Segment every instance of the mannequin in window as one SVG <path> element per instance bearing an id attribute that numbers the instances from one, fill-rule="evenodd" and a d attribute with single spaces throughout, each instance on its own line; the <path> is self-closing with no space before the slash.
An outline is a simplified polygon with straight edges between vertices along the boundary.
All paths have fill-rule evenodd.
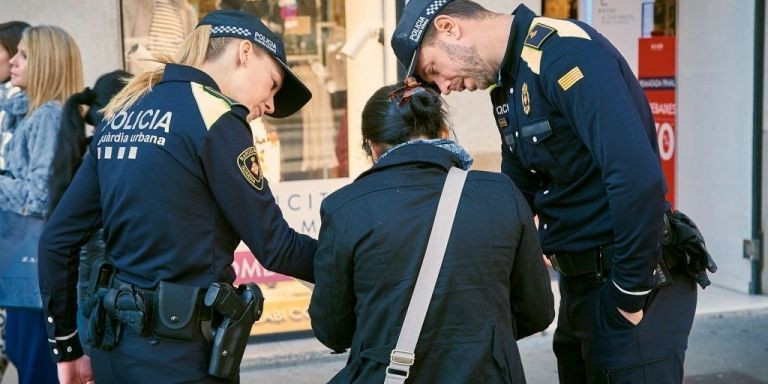
<path id="1" fill-rule="evenodd" d="M 134 0 L 123 2 L 123 29 L 126 51 L 126 69 L 130 72 L 135 73 L 150 69 L 158 64 L 150 59 L 157 55 L 173 55 L 184 39 L 196 26 L 198 19 L 196 10 L 185 0 Z"/>

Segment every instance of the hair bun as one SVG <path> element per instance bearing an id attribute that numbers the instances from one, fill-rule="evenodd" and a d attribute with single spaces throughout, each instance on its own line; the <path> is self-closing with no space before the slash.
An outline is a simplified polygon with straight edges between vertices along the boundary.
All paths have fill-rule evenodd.
<path id="1" fill-rule="evenodd" d="M 423 119 L 428 119 L 440 113 L 442 106 L 442 101 L 439 95 L 434 91 L 424 87 L 423 90 L 412 95 L 409 101 L 410 106 L 415 119 L 423 121 Z"/>

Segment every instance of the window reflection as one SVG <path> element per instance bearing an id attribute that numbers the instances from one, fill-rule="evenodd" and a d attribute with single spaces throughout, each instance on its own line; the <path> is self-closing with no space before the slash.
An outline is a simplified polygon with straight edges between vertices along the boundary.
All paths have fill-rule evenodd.
<path id="1" fill-rule="evenodd" d="M 345 41 L 345 0 L 122 0 L 122 8 L 125 67 L 133 74 L 149 69 L 158 64 L 148 60 L 155 54 L 173 54 L 183 39 L 208 12 L 218 9 L 237 9 L 257 15 L 267 25 L 284 39 L 289 65 L 313 92 L 313 99 L 300 111 L 285 119 L 260 118 L 251 123 L 254 140 L 265 174 L 270 182 L 348 177 L 347 111 L 347 83 L 346 58 L 339 52 Z"/>

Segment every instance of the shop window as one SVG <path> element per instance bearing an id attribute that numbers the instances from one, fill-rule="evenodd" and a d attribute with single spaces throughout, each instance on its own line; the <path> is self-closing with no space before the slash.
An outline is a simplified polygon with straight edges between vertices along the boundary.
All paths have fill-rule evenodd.
<path id="1" fill-rule="evenodd" d="M 654 27 L 651 33 L 654 36 L 676 36 L 676 14 L 677 0 L 655 0 L 654 5 Z"/>
<path id="2" fill-rule="evenodd" d="M 546 17 L 562 19 L 578 19 L 578 0 L 542 0 L 542 15 Z"/>
<path id="3" fill-rule="evenodd" d="M 158 64 L 150 60 L 156 54 L 173 54 L 185 37 L 207 13 L 217 9 L 238 9 L 259 16 L 266 25 L 284 39 L 288 63 L 296 74 L 307 84 L 314 96 L 303 109 L 288 118 L 276 119 L 265 117 L 251 123 L 255 144 L 258 149 L 264 172 L 270 182 L 348 177 L 346 58 L 340 53 L 345 37 L 345 0 L 123 0 L 121 4 L 123 28 L 125 70 L 136 74 Z"/>

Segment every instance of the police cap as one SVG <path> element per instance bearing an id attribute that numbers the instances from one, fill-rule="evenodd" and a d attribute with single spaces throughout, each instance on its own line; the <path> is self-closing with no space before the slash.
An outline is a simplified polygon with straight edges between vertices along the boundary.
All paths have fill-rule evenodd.
<path id="1" fill-rule="evenodd" d="M 283 40 L 265 26 L 259 18 L 250 14 L 235 10 L 218 10 L 208 13 L 197 25 L 208 25 L 212 26 L 211 37 L 232 37 L 249 40 L 265 50 L 279 63 L 285 74 L 282 86 L 274 97 L 275 109 L 271 116 L 279 118 L 288 116 L 296 112 L 310 100 L 312 96 L 311 92 L 293 72 L 288 68 Z"/>
<path id="2" fill-rule="evenodd" d="M 406 5 L 404 9 L 400 20 L 392 37 L 391 44 L 396 56 L 400 62 L 407 70 L 406 76 L 412 76 L 414 71 L 418 56 L 419 48 L 427 29 L 442 8 L 454 0 L 410 0 Z"/>

